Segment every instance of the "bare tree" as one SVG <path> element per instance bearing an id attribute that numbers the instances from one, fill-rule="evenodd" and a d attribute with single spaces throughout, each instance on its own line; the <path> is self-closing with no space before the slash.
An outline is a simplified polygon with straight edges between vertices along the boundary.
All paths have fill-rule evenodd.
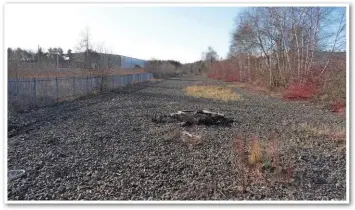
<path id="1" fill-rule="evenodd" d="M 341 34 L 345 31 L 346 25 L 345 20 L 346 22 L 346 16 L 345 18 L 346 12 L 345 10 L 344 10 L 341 15 L 338 28 L 336 32 L 332 47 L 330 56 L 327 59 L 326 63 L 322 69 L 322 73 L 321 71 L 322 75 L 327 68 L 329 64 L 330 59 L 337 47 L 337 44 L 342 41 L 345 37 L 345 35 L 342 36 Z"/>
<path id="2" fill-rule="evenodd" d="M 258 75 L 263 77 L 267 77 L 269 87 L 286 86 L 293 80 L 304 81 L 316 72 L 313 69 L 318 68 L 320 60 L 318 54 L 324 49 L 329 48 L 330 42 L 332 43 L 331 51 L 333 52 L 337 45 L 344 45 L 345 33 L 345 8 L 317 7 L 259 7 L 246 9 L 235 20 L 237 26 L 233 32 L 230 47 L 229 58 L 239 71 L 240 79 L 253 80 L 253 75 Z M 337 27 L 339 29 L 335 32 L 328 29 Z M 323 67 L 322 73 L 327 67 L 328 61 Z"/>
<path id="3" fill-rule="evenodd" d="M 89 74 L 91 74 L 90 72 L 93 70 L 92 65 L 92 58 L 93 54 L 95 56 L 93 53 L 92 38 L 89 25 L 88 27 L 87 25 L 80 33 L 80 39 L 76 49 L 77 52 L 81 52 L 84 51 L 84 69 L 81 69 L 85 72 L 89 72 Z"/>
<path id="4" fill-rule="evenodd" d="M 92 49 L 92 42 L 91 44 L 92 39 L 91 35 L 90 28 L 91 27 L 87 26 L 80 32 L 80 40 L 76 49 L 78 52 L 85 50 L 83 51 L 87 52 Z"/>
<path id="5" fill-rule="evenodd" d="M 112 50 L 105 46 L 106 45 L 102 42 L 96 47 L 96 51 L 99 55 L 99 59 L 97 64 L 96 65 L 96 75 L 101 77 L 101 85 L 100 90 L 102 91 L 108 88 L 108 78 L 110 71 L 110 70 L 112 67 L 112 59 L 113 59 L 111 55 L 112 54 Z"/>

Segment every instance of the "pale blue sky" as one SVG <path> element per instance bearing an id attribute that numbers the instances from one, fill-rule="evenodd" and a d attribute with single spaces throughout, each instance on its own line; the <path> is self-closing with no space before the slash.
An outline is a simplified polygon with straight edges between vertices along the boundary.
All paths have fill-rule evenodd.
<path id="1" fill-rule="evenodd" d="M 36 51 L 38 45 L 45 49 L 52 47 L 62 47 L 66 52 L 68 48 L 75 51 L 80 39 L 80 33 L 86 26 L 90 26 L 93 47 L 96 48 L 103 43 L 110 53 L 143 59 L 155 58 L 164 60 L 168 59 L 177 60 L 183 63 L 200 60 L 202 52 L 206 50 L 208 46 L 212 46 L 220 56 L 225 57 L 229 49 L 230 35 L 235 25 L 234 20 L 244 8 L 240 7 L 197 6 L 193 7 L 189 5 L 177 7 L 173 6 L 142 5 L 131 6 L 120 4 L 99 5 L 95 4 L 10 4 L 5 6 L 5 47 L 19 47 Z M 326 25 L 325 32 L 335 32 L 338 28 L 338 23 Z M 340 13 L 334 12 L 334 17 L 338 17 Z M 333 38 L 327 43 L 331 46 Z"/>
<path id="2" fill-rule="evenodd" d="M 135 7 L 129 7 L 121 5 L 114 6 L 110 5 L 56 5 L 52 4 L 42 5 L 30 4 L 32 5 L 6 5 L 5 14 L 5 42 L 8 47 L 18 47 L 35 50 L 38 44 L 44 48 L 61 46 L 65 51 L 70 48 L 74 50 L 79 40 L 80 31 L 88 25 L 91 30 L 93 45 L 97 46 L 103 42 L 108 49 L 114 53 L 144 59 L 149 59 L 153 58 L 178 60 L 182 62 L 191 62 L 201 59 L 201 54 L 208 46 L 212 46 L 220 56 L 225 57 L 228 51 L 230 37 L 234 24 L 234 19 L 241 9 L 236 7 Z"/>

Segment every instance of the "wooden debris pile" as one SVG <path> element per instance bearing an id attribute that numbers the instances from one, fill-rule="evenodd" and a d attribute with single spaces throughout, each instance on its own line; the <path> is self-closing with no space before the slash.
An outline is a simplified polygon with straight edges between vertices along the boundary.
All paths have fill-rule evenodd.
<path id="1" fill-rule="evenodd" d="M 179 123 L 183 126 L 202 125 L 220 125 L 229 126 L 235 121 L 231 118 L 228 118 L 224 116 L 224 114 L 217 113 L 215 112 L 211 112 L 207 110 L 199 110 L 195 111 L 185 110 L 183 111 L 178 111 L 177 113 L 173 113 L 169 115 L 165 115 L 157 116 L 157 113 L 152 119 L 152 121 L 156 123 Z"/>

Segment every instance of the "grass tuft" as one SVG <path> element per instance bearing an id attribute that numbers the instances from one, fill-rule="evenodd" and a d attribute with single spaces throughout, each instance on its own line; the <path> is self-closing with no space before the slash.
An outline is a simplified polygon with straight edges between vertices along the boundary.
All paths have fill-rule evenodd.
<path id="1" fill-rule="evenodd" d="M 242 96 L 236 93 L 232 89 L 228 87 L 216 86 L 200 86 L 194 85 L 196 86 L 189 86 L 185 88 L 185 91 L 188 95 L 199 98 L 205 98 L 217 100 L 228 101 L 237 101 L 242 100 Z"/>
<path id="2" fill-rule="evenodd" d="M 274 132 L 268 139 L 265 139 L 267 143 L 261 144 L 259 136 L 253 136 L 251 139 L 245 136 L 238 136 L 235 140 L 235 171 L 237 171 L 237 179 L 239 179 L 239 187 L 244 194 L 247 190 L 252 185 L 264 185 L 270 182 L 275 182 L 289 184 L 293 182 L 294 170 L 295 166 L 286 160 L 281 161 L 280 154 L 279 140 L 281 137 L 278 132 Z"/>
<path id="3" fill-rule="evenodd" d="M 251 154 L 250 157 L 249 162 L 251 165 L 255 165 L 254 164 L 262 162 L 262 154 L 261 150 L 260 143 L 259 139 L 255 136 L 254 135 L 252 142 Z"/>

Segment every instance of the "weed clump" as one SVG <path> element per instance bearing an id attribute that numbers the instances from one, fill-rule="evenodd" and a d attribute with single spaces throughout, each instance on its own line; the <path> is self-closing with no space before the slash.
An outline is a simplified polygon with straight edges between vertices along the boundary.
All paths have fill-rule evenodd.
<path id="1" fill-rule="evenodd" d="M 185 91 L 188 95 L 199 98 L 205 98 L 217 100 L 228 101 L 235 101 L 242 100 L 242 96 L 234 92 L 232 88 L 220 86 L 212 86 L 196 85 L 194 86 L 189 86 L 185 88 Z"/>
<path id="2" fill-rule="evenodd" d="M 259 138 L 256 136 L 252 136 L 252 138 L 243 137 L 239 136 L 235 139 L 236 167 L 240 181 L 243 193 L 247 192 L 247 187 L 252 184 L 264 184 L 269 182 L 273 180 L 278 182 L 285 183 L 291 183 L 293 179 L 293 171 L 294 166 L 286 163 L 281 163 L 280 158 L 279 143 L 279 136 L 275 135 L 268 139 L 267 143 L 262 145 Z M 247 142 L 251 142 L 249 146 Z"/>

